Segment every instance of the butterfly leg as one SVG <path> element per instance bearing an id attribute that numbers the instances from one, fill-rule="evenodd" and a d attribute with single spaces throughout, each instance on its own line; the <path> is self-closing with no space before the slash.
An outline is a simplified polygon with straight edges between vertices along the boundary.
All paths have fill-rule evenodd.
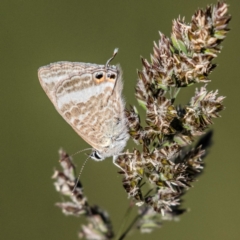
<path id="1" fill-rule="evenodd" d="M 126 171 L 120 166 L 116 163 L 116 160 L 118 156 L 117 155 L 113 155 L 113 164 L 119 168 L 124 172 Z"/>

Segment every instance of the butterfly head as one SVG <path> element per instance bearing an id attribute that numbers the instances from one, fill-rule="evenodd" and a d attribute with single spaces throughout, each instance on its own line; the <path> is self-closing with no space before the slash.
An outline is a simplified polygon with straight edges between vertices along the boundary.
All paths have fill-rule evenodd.
<path id="1" fill-rule="evenodd" d="M 99 151 L 94 149 L 90 155 L 90 158 L 96 161 L 101 161 L 105 159 L 100 153 Z"/>

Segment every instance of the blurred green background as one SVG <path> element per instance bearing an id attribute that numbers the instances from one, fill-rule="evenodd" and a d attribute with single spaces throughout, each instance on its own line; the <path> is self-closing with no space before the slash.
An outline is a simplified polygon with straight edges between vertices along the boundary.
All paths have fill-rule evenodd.
<path id="1" fill-rule="evenodd" d="M 0 175 L 0 239 L 33 239 L 70 240 L 77 239 L 77 232 L 82 222 L 81 218 L 65 217 L 58 208 L 54 206 L 54 202 L 61 202 L 61 198 L 55 190 L 51 178 L 54 166 L 58 166 L 58 148 L 63 147 L 71 154 L 89 146 L 85 143 L 58 114 L 40 86 L 37 75 L 37 69 L 41 66 L 57 61 L 77 61 L 104 64 L 111 55 L 115 47 L 119 47 L 119 53 L 112 64 L 120 63 L 124 72 L 124 95 L 128 104 L 137 104 L 133 94 L 137 76 L 135 70 L 141 68 L 140 55 L 148 58 L 152 52 L 153 42 L 159 39 L 158 30 L 170 36 L 172 20 L 180 15 L 185 16 L 188 22 L 196 10 L 216 1 L 177 1 L 155 0 L 143 1 L 71 0 L 65 1 L 39 0 L 0 0 L 0 51 L 1 71 L 0 104 L 1 108 Z M 239 208 L 240 196 L 240 162 L 238 153 L 240 112 L 238 104 L 240 87 L 238 70 L 240 66 L 240 30 L 240 0 L 228 0 L 232 17 L 231 30 L 223 44 L 224 48 L 215 62 L 220 65 L 211 75 L 212 83 L 208 84 L 208 89 L 219 89 L 221 95 L 227 96 L 225 102 L 226 110 L 222 112 L 222 118 L 216 120 L 214 126 L 214 144 L 206 160 L 207 166 L 204 173 L 185 197 L 184 205 L 191 210 L 182 216 L 180 222 L 166 222 L 162 228 L 149 235 L 143 235 L 136 231 L 127 237 L 127 239 L 159 239 L 178 240 L 185 239 L 204 240 L 240 239 L 240 212 Z M 121 178 L 111 160 L 100 162 L 88 161 L 81 178 L 90 203 L 96 203 L 108 211 L 112 219 L 115 231 L 118 229 L 124 212 L 128 205 L 127 195 L 121 186 Z M 180 100 L 184 105 L 192 95 L 195 87 L 180 91 Z M 79 170 L 85 158 L 85 154 L 79 154 L 74 158 Z M 133 148 L 133 143 L 129 140 L 128 148 Z"/>

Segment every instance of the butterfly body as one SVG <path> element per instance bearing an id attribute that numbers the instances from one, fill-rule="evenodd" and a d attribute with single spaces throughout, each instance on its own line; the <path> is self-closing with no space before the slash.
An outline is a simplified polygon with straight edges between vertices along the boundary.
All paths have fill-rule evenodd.
<path id="1" fill-rule="evenodd" d="M 120 67 L 107 64 L 101 65 L 77 62 L 56 62 L 40 68 L 38 72 L 38 76 L 42 87 L 59 113 L 85 141 L 91 145 L 94 149 L 91 157 L 96 160 L 101 160 L 111 156 L 117 156 L 124 148 L 129 137 L 127 126 L 126 117 L 124 113 L 125 103 L 122 97 L 122 75 Z"/>

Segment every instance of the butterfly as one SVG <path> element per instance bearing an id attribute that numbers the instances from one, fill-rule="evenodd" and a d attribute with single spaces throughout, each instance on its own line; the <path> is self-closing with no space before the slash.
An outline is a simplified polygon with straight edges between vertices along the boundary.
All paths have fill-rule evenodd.
<path id="1" fill-rule="evenodd" d="M 105 65 L 77 62 L 60 62 L 52 63 L 46 66 L 40 67 L 38 71 L 38 77 L 42 87 L 58 112 L 75 131 L 81 137 L 94 148 L 90 156 L 93 160 L 100 161 L 112 155 L 115 160 L 124 148 L 129 138 L 127 123 L 127 119 L 125 115 L 125 103 L 122 94 L 123 85 L 122 78 L 122 73 L 120 66 L 108 65 L 119 50 L 115 49 L 113 55 Z"/>

